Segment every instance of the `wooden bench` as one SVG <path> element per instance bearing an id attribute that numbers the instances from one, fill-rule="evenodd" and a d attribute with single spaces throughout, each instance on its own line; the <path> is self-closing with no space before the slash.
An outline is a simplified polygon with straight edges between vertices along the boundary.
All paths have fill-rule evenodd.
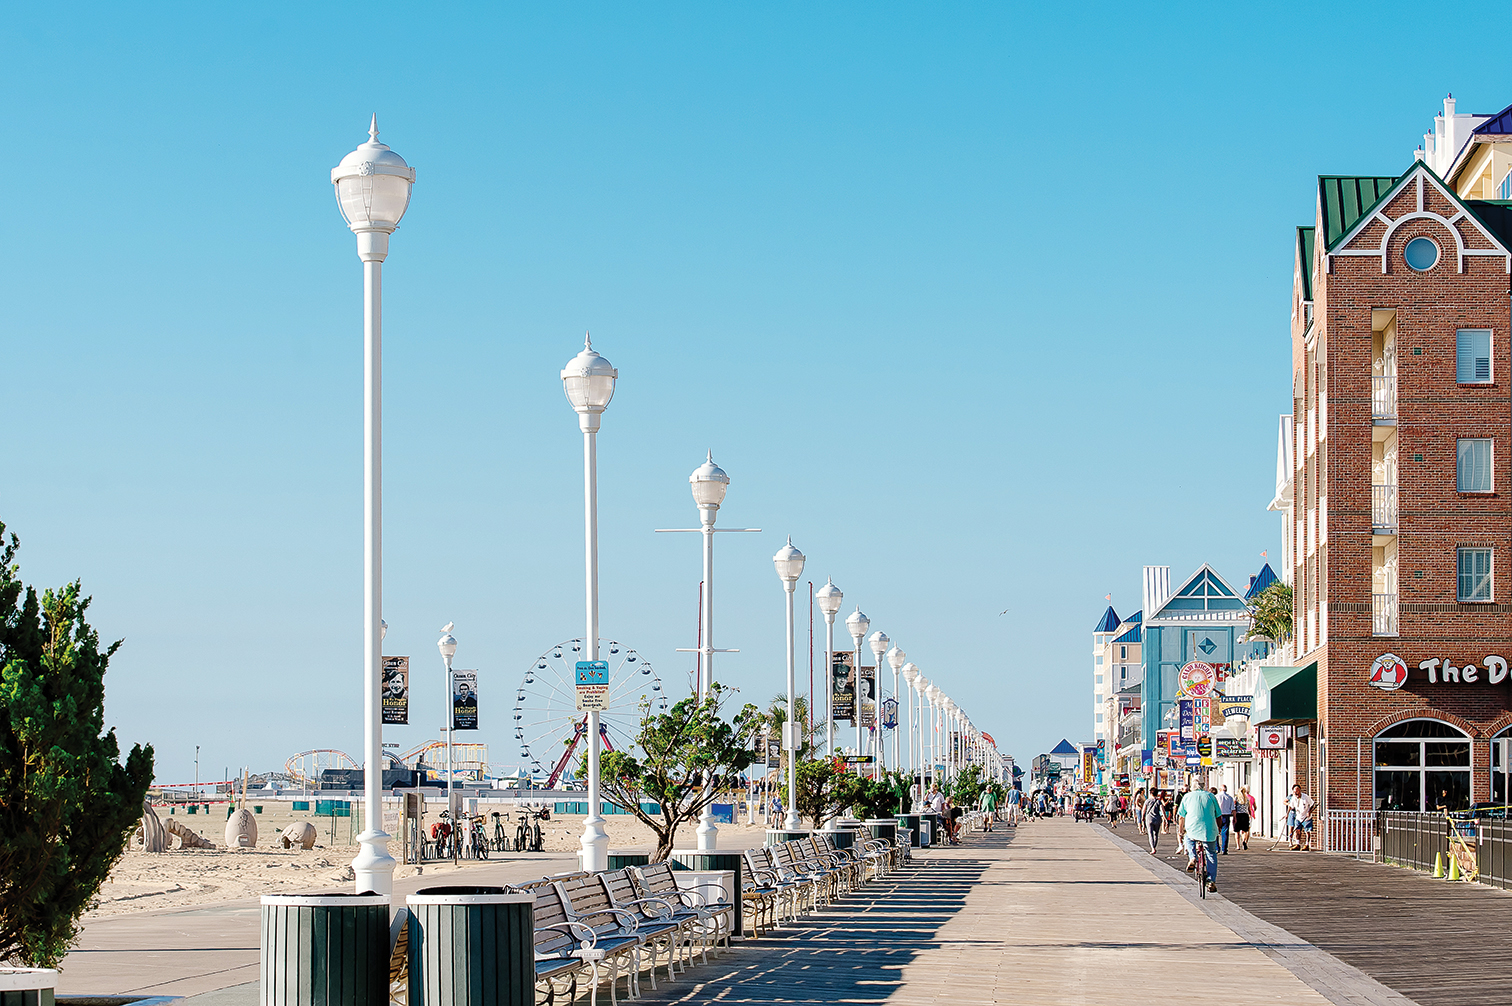
<path id="1" fill-rule="evenodd" d="M 592 972 L 591 1005 L 596 1006 L 601 962 L 608 963 L 611 1003 L 617 1004 L 617 985 L 621 959 L 629 957 L 632 965 L 627 971 L 627 994 L 634 996 L 638 988 L 637 980 L 639 940 L 601 929 L 575 917 L 560 881 L 545 885 L 534 885 L 537 974 L 539 980 L 542 960 L 558 961 L 566 957 L 576 958 L 588 965 Z M 554 933 L 562 933 L 579 944 L 575 949 L 555 937 Z"/>
<path id="2" fill-rule="evenodd" d="M 733 925 L 736 921 L 736 906 L 722 903 L 711 905 L 700 904 L 690 893 L 679 886 L 669 863 L 660 863 L 636 868 L 631 871 L 637 892 L 642 898 L 663 900 L 672 910 L 676 919 L 695 921 L 694 929 L 701 938 L 701 956 L 707 963 L 707 953 L 711 939 L 717 951 L 722 934 L 725 946 L 730 946 Z M 688 959 L 691 963 L 691 942 L 688 946 Z"/>
<path id="3" fill-rule="evenodd" d="M 657 948 L 665 948 L 668 981 L 674 980 L 677 951 L 687 941 L 695 920 L 677 918 L 673 909 L 665 900 L 640 897 L 629 869 L 619 871 L 599 873 L 593 878 L 601 888 L 604 906 L 629 912 L 635 918 L 635 934 L 644 940 L 650 952 L 649 972 L 653 989 L 657 988 L 655 975 Z M 573 907 L 576 911 L 579 902 L 578 895 L 574 893 Z"/>
<path id="4" fill-rule="evenodd" d="M 535 981 L 538 994 L 544 991 L 548 1005 L 554 1002 L 562 981 L 568 981 L 568 1001 L 575 999 L 577 991 L 577 974 L 586 969 L 591 969 L 594 979 L 594 994 L 597 986 L 597 960 L 588 958 L 585 952 L 594 949 L 595 936 L 589 927 L 569 921 L 560 899 L 553 887 L 538 885 L 534 891 L 534 927 Z"/>
<path id="5" fill-rule="evenodd" d="M 768 871 L 754 869 L 748 856 L 742 855 L 740 859 L 742 871 L 742 901 L 741 912 L 742 932 L 745 931 L 744 923 L 748 913 L 751 919 L 751 933 L 758 938 L 761 934 L 761 923 L 763 916 L 769 920 L 769 929 L 779 928 L 779 917 L 784 894 L 780 881 Z"/>
<path id="6" fill-rule="evenodd" d="M 614 907 L 593 874 L 566 880 L 553 885 L 561 898 L 568 918 L 573 921 L 587 924 L 594 930 L 601 948 L 607 949 L 615 960 L 627 957 L 631 963 L 627 975 L 627 994 L 634 998 L 640 995 L 640 949 L 651 941 L 649 935 L 640 933 L 635 913 Z M 655 986 L 653 947 L 653 964 L 652 981 Z M 616 979 L 610 979 L 612 988 Z"/>

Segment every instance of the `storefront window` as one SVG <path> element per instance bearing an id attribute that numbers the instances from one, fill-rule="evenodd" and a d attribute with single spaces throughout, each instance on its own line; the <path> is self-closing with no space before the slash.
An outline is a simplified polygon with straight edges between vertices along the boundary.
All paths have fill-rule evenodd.
<path id="1" fill-rule="evenodd" d="M 1377 810 L 1432 811 L 1441 808 L 1460 810 L 1468 808 L 1470 799 L 1471 748 L 1468 736 L 1448 724 L 1434 720 L 1409 720 L 1391 727 L 1375 739 L 1375 805 Z"/>
<path id="2" fill-rule="evenodd" d="M 1509 766 L 1509 755 L 1512 755 L 1512 727 L 1490 740 L 1491 798 L 1494 805 L 1506 805 L 1512 792 L 1512 786 L 1509 786 L 1509 774 L 1512 774 L 1512 766 Z"/>

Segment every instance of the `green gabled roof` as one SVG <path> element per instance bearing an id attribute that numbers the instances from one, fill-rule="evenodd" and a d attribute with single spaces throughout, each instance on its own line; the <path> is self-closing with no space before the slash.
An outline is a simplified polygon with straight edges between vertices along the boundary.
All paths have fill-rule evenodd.
<path id="1" fill-rule="evenodd" d="M 1400 176 L 1389 177 L 1375 176 L 1319 176 L 1319 196 L 1326 248 L 1331 249 L 1340 238 L 1375 206 L 1397 182 Z"/>
<path id="2" fill-rule="evenodd" d="M 1465 200 L 1464 204 L 1474 217 L 1478 220 L 1499 240 L 1505 245 L 1512 247 L 1512 200 Z"/>
<path id="3" fill-rule="evenodd" d="M 1314 247 L 1315 227 L 1297 227 L 1298 253 L 1300 262 L 1304 301 L 1313 301 L 1312 278 L 1312 267 Z"/>

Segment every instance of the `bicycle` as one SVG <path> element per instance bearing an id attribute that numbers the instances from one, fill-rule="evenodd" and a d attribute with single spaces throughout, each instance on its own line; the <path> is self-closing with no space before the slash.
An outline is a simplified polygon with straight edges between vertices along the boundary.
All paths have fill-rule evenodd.
<path id="1" fill-rule="evenodd" d="M 1199 889 L 1199 897 L 1205 900 L 1210 881 L 1207 872 L 1207 843 L 1203 841 L 1193 841 L 1193 848 L 1196 858 L 1196 867 L 1195 871 Z"/>
<path id="2" fill-rule="evenodd" d="M 509 815 L 498 812 L 493 812 L 494 830 L 492 845 L 494 851 L 506 852 L 511 850 L 510 839 L 506 832 L 504 822 L 509 820 Z"/>
<path id="3" fill-rule="evenodd" d="M 470 821 L 471 846 L 473 857 L 477 859 L 487 859 L 490 845 L 485 829 L 483 816 L 479 814 Z"/>

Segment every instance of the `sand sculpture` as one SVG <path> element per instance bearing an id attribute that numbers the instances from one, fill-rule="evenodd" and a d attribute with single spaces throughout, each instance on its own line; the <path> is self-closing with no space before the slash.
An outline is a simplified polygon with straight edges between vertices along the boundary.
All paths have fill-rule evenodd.
<path id="1" fill-rule="evenodd" d="M 309 822 L 300 821 L 290 825 L 281 832 L 280 841 L 283 848 L 288 849 L 298 846 L 306 851 L 314 848 L 317 836 L 316 828 Z"/>
<path id="2" fill-rule="evenodd" d="M 160 853 L 167 851 L 169 844 L 168 835 L 162 823 L 149 803 L 144 800 L 142 822 L 137 837 L 142 843 L 143 852 Z"/>
<path id="3" fill-rule="evenodd" d="M 169 817 L 164 824 L 167 832 L 180 838 L 180 849 L 211 849 L 215 848 L 214 844 L 193 831 L 173 817 Z"/>
<path id="4" fill-rule="evenodd" d="M 228 848 L 254 848 L 257 841 L 257 823 L 254 815 L 245 808 L 247 774 L 245 768 L 241 795 L 238 801 L 237 809 L 231 812 L 225 825 L 225 843 Z"/>

